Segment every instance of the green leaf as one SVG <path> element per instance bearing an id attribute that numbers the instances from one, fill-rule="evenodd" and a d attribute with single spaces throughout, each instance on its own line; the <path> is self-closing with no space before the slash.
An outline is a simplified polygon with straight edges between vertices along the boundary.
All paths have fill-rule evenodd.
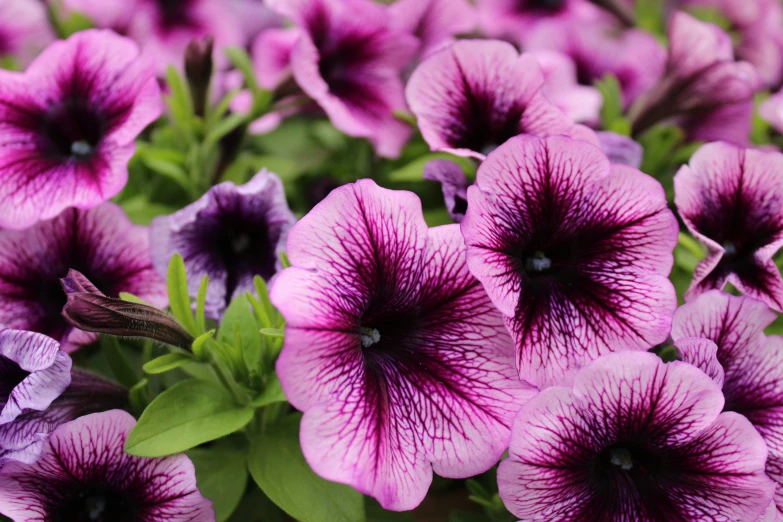
<path id="1" fill-rule="evenodd" d="M 453 161 L 459 164 L 467 174 L 475 173 L 476 167 L 470 159 L 456 156 L 446 153 L 437 152 L 435 153 L 429 153 L 419 157 L 404 166 L 393 171 L 389 174 L 388 179 L 393 182 L 400 182 L 421 181 L 425 164 L 432 160 L 443 159 Z"/>
<path id="2" fill-rule="evenodd" d="M 282 267 L 284 268 L 288 268 L 292 266 L 288 257 L 287 253 L 283 251 L 281 251 L 279 255 Z"/>
<path id="3" fill-rule="evenodd" d="M 143 370 L 149 374 L 160 374 L 180 367 L 190 362 L 194 362 L 193 357 L 188 354 L 180 352 L 175 352 L 169 354 L 163 355 L 154 359 L 143 365 Z"/>
<path id="4" fill-rule="evenodd" d="M 240 114 L 231 114 L 216 124 L 208 133 L 204 141 L 204 147 L 213 147 L 224 137 L 239 127 L 247 122 L 247 116 Z"/>
<path id="5" fill-rule="evenodd" d="M 175 254 L 169 263 L 167 279 L 168 295 L 172 312 L 175 317 L 191 335 L 195 336 L 199 335 L 196 323 L 192 313 L 190 299 L 188 291 L 186 271 L 183 259 L 180 254 Z"/>
<path id="6" fill-rule="evenodd" d="M 255 76 L 255 74 L 251 59 L 247 52 L 243 49 L 238 47 L 232 47 L 225 49 L 225 53 L 232 64 L 232 65 L 242 73 L 247 87 L 253 91 L 259 90 L 259 88 Z"/>
<path id="7" fill-rule="evenodd" d="M 129 393 L 129 398 L 131 405 L 135 411 L 142 412 L 149 405 L 148 388 L 149 382 L 147 378 L 144 378 L 130 388 Z"/>
<path id="8" fill-rule="evenodd" d="M 275 338 L 284 338 L 286 332 L 282 329 L 270 328 L 263 328 L 259 331 L 262 335 Z"/>
<path id="9" fill-rule="evenodd" d="M 142 299 L 130 293 L 124 292 L 120 292 L 119 295 L 120 299 L 126 301 L 149 306 L 153 306 L 148 303 Z"/>
<path id="10" fill-rule="evenodd" d="M 384 510 L 377 501 L 370 497 L 365 497 L 366 518 L 367 522 L 415 522 L 416 519 L 408 512 L 396 512 Z"/>
<path id="11" fill-rule="evenodd" d="M 286 402 L 287 399 L 283 391 L 279 380 L 276 374 L 272 374 L 272 377 L 267 384 L 266 387 L 262 393 L 252 401 L 251 405 L 257 408 L 265 406 L 273 403 Z"/>
<path id="12" fill-rule="evenodd" d="M 141 156 L 142 163 L 151 170 L 172 180 L 180 186 L 187 194 L 191 194 L 193 191 L 192 183 L 185 170 L 181 165 L 156 158 L 147 156 L 143 153 Z"/>
<path id="13" fill-rule="evenodd" d="M 208 275 L 205 274 L 202 278 L 199 288 L 197 296 L 196 319 L 198 330 L 201 333 L 206 331 L 205 310 L 205 305 L 209 280 Z"/>
<path id="14" fill-rule="evenodd" d="M 613 74 L 608 74 L 594 83 L 596 87 L 603 97 L 603 102 L 600 114 L 602 124 L 605 129 L 622 134 L 627 135 L 630 133 L 630 125 L 623 116 L 623 99 L 622 90 L 618 80 Z"/>
<path id="15" fill-rule="evenodd" d="M 138 422 L 127 438 L 125 449 L 129 454 L 144 457 L 157 457 L 169 455 L 188 450 L 198 445 L 233 433 L 241 429 L 250 422 L 254 414 L 254 408 L 236 405 L 230 393 L 218 384 L 212 382 L 199 380 L 189 380 L 178 383 L 155 398 L 141 416 Z"/>
<path id="16" fill-rule="evenodd" d="M 192 350 L 195 356 L 199 359 L 204 360 L 205 356 L 204 348 L 206 343 L 213 337 L 216 331 L 217 330 L 213 329 L 206 332 L 195 339 L 192 345 Z"/>
<path id="17" fill-rule="evenodd" d="M 166 83 L 171 93 L 167 98 L 168 104 L 172 115 L 176 124 L 180 130 L 184 132 L 187 137 L 192 137 L 192 132 L 191 125 L 194 118 L 194 111 L 192 98 L 186 83 L 174 66 L 169 66 L 165 72 Z"/>
<path id="18" fill-rule="evenodd" d="M 123 353 L 117 338 L 103 335 L 100 338 L 101 347 L 111 370 L 113 374 L 119 383 L 129 388 L 134 386 L 139 380 L 139 377 Z"/>
<path id="19" fill-rule="evenodd" d="M 231 103 L 234 99 L 243 90 L 238 88 L 228 92 L 214 108 L 213 110 L 209 112 L 206 124 L 207 128 L 209 129 L 215 126 L 223 117 L 230 107 Z"/>
<path id="20" fill-rule="evenodd" d="M 218 340 L 234 345 L 234 332 L 237 327 L 241 341 L 241 346 L 235 347 L 241 349 L 242 358 L 244 363 L 251 375 L 257 375 L 260 369 L 262 346 L 261 336 L 259 334 L 256 318 L 245 294 L 240 294 L 231 302 L 222 319 L 218 333 Z"/>
<path id="21" fill-rule="evenodd" d="M 212 501 L 215 512 L 217 522 L 223 522 L 229 518 L 241 501 L 246 488 L 248 477 L 246 462 L 247 455 L 245 450 L 228 444 L 220 444 L 207 449 L 194 449 L 187 452 L 196 469 L 197 486 L 202 494 Z"/>
<path id="22" fill-rule="evenodd" d="M 272 425 L 264 432 L 255 437 L 252 442 L 248 466 L 255 481 L 268 497 L 293 518 L 302 522 L 363 522 L 365 518 L 364 500 L 361 494 L 348 486 L 327 481 L 316 475 L 306 463 L 299 444 L 299 425 L 302 414 L 293 414 Z"/>
<path id="23" fill-rule="evenodd" d="M 262 308 L 262 310 L 256 310 L 262 328 L 269 327 L 278 327 L 282 322 L 282 318 L 279 313 L 271 302 L 266 282 L 259 276 L 255 276 L 253 281 L 256 292 L 257 302 Z"/>
<path id="24" fill-rule="evenodd" d="M 92 20 L 86 16 L 78 12 L 73 12 L 65 19 L 60 21 L 60 31 L 64 39 L 78 32 L 86 30 L 94 27 Z"/>

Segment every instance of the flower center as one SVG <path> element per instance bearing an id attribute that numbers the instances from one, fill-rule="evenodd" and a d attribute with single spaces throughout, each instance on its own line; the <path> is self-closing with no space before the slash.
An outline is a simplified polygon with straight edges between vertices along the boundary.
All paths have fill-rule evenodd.
<path id="1" fill-rule="evenodd" d="M 518 4 L 518 11 L 524 11 L 532 9 L 547 11 L 552 12 L 556 12 L 560 10 L 564 7 L 566 0 L 520 0 Z"/>
<path id="2" fill-rule="evenodd" d="M 183 19 L 182 12 L 184 11 L 189 0 L 157 0 L 158 6 L 159 6 L 164 23 L 168 25 L 175 25 Z"/>
<path id="3" fill-rule="evenodd" d="M 95 487 L 86 487 L 65 500 L 51 515 L 53 520 L 60 520 L 74 522 L 133 522 L 137 520 L 136 507 L 133 501 L 125 492 L 107 488 L 102 485 Z"/>
<path id="4" fill-rule="evenodd" d="M 84 161 L 92 157 L 95 153 L 104 135 L 105 129 L 104 119 L 90 103 L 75 98 L 71 98 L 58 105 L 52 107 L 42 119 L 40 132 L 44 142 L 45 152 L 47 156 L 60 160 Z"/>
<path id="5" fill-rule="evenodd" d="M 633 461 L 631 452 L 625 448 L 612 448 L 610 451 L 610 461 L 613 465 L 617 466 L 621 469 L 627 471 L 631 470 L 633 467 Z"/>
<path id="6" fill-rule="evenodd" d="M 361 327 L 360 332 L 361 343 L 363 348 L 367 348 L 379 342 L 380 340 L 380 335 L 379 331 L 375 328 Z"/>
<path id="7" fill-rule="evenodd" d="M 733 242 L 729 241 L 725 241 L 722 245 L 723 249 L 725 250 L 725 254 L 724 255 L 728 257 L 735 257 L 738 251 L 737 248 Z"/>
<path id="8" fill-rule="evenodd" d="M 552 265 L 552 261 L 541 251 L 536 251 L 533 256 L 525 259 L 525 270 L 529 273 L 539 273 L 544 272 L 550 269 Z"/>
<path id="9" fill-rule="evenodd" d="M 0 410 L 5 406 L 12 392 L 30 373 L 19 367 L 19 365 L 4 356 L 0 356 Z"/>

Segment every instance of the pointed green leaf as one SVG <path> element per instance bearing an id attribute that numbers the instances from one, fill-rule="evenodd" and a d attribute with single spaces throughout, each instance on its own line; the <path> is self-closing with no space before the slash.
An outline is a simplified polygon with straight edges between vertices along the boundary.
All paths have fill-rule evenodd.
<path id="1" fill-rule="evenodd" d="M 279 256 L 280 258 L 281 264 L 284 268 L 288 268 L 292 266 L 288 257 L 287 253 L 283 251 L 281 251 Z"/>
<path id="2" fill-rule="evenodd" d="M 122 300 L 139 304 L 143 304 L 149 306 L 153 306 L 148 303 L 142 299 L 130 293 L 124 292 L 119 292 L 119 296 Z"/>
<path id="3" fill-rule="evenodd" d="M 204 352 L 205 345 L 214 335 L 216 331 L 215 329 L 212 329 L 203 334 L 195 339 L 192 345 L 192 350 L 194 354 L 197 358 L 201 360 L 205 360 L 205 350 Z"/>
<path id="4" fill-rule="evenodd" d="M 149 405 L 148 388 L 149 382 L 147 378 L 144 378 L 130 388 L 129 393 L 129 398 L 131 405 L 135 411 L 142 412 Z"/>
<path id="5" fill-rule="evenodd" d="M 233 433 L 241 429 L 250 422 L 254 414 L 254 408 L 236 405 L 229 392 L 219 385 L 212 382 L 199 380 L 189 380 L 178 383 L 171 388 L 158 395 L 146 409 L 127 438 L 125 449 L 129 454 L 144 457 L 157 457 L 169 455 L 188 450 L 198 445 Z"/>
<path id="6" fill-rule="evenodd" d="M 161 374 L 184 365 L 190 362 L 194 362 L 194 358 L 188 354 L 180 352 L 175 352 L 169 354 L 163 355 L 154 359 L 143 366 L 144 371 L 149 374 Z"/>
<path id="7" fill-rule="evenodd" d="M 258 485 L 270 499 L 293 518 L 302 522 L 364 522 L 365 518 L 364 500 L 361 494 L 349 486 L 326 481 L 315 474 L 304 459 L 299 443 L 299 426 L 301 415 L 297 413 L 283 419 L 255 437 L 251 443 L 251 450 L 248 465 L 252 476 Z"/>
<path id="8" fill-rule="evenodd" d="M 205 310 L 205 305 L 209 280 L 208 276 L 206 274 L 202 277 L 197 296 L 196 320 L 199 333 L 202 333 L 206 331 Z"/>
<path id="9" fill-rule="evenodd" d="M 272 377 L 267 384 L 266 387 L 262 393 L 251 402 L 252 406 L 257 407 L 262 407 L 270 404 L 288 401 L 283 391 L 277 375 L 272 374 Z"/>
<path id="10" fill-rule="evenodd" d="M 139 377 L 122 351 L 119 341 L 116 337 L 110 337 L 103 334 L 100 338 L 100 342 L 103 353 L 113 374 L 119 383 L 127 387 L 132 387 L 139 381 Z"/>
<path id="11" fill-rule="evenodd" d="M 240 294 L 230 304 L 223 317 L 218 334 L 218 340 L 228 343 L 240 350 L 242 360 L 252 375 L 258 374 L 261 360 L 262 344 L 255 316 L 245 294 Z M 240 338 L 240 344 L 236 345 L 236 338 Z"/>
<path id="12" fill-rule="evenodd" d="M 275 338 L 284 338 L 285 334 L 284 329 L 268 328 L 264 328 L 259 331 L 262 335 Z"/>
<path id="13" fill-rule="evenodd" d="M 425 164 L 432 160 L 443 159 L 453 161 L 459 164 L 465 173 L 475 173 L 476 168 L 474 163 L 467 158 L 459 157 L 447 153 L 438 152 L 426 154 L 415 159 L 406 165 L 389 173 L 389 180 L 396 182 L 400 182 L 423 181 L 423 171 Z"/>
<path id="14" fill-rule="evenodd" d="M 214 508 L 217 522 L 222 522 L 228 519 L 238 506 L 244 494 L 248 477 L 248 472 L 246 464 L 247 454 L 245 449 L 235 447 L 227 443 L 223 443 L 206 449 L 194 449 L 187 452 L 196 470 L 197 485 L 202 495 L 211 500 Z"/>
<path id="15" fill-rule="evenodd" d="M 186 270 L 183 259 L 180 254 L 175 254 L 171 259 L 168 270 L 167 282 L 170 305 L 173 315 L 191 335 L 196 336 L 200 333 L 197 328 L 193 315 L 188 291 Z"/>

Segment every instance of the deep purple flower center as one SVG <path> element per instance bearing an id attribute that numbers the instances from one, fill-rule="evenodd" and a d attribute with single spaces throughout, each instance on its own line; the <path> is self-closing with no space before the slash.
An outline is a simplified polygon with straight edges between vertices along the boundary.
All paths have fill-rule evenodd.
<path id="1" fill-rule="evenodd" d="M 468 207 L 468 203 L 466 199 L 460 196 L 455 194 L 454 197 L 454 202 L 452 210 L 452 213 L 456 215 L 465 215 Z"/>
<path id="2" fill-rule="evenodd" d="M 532 10 L 530 9 L 554 13 L 563 9 L 566 3 L 566 0 L 518 0 L 517 9 L 520 12 Z"/>
<path id="3" fill-rule="evenodd" d="M 92 157 L 98 148 L 106 130 L 106 120 L 94 106 L 88 102 L 77 98 L 70 98 L 57 105 L 53 106 L 42 118 L 40 132 L 44 142 L 45 154 L 53 159 L 60 160 L 84 161 Z"/>
<path id="4" fill-rule="evenodd" d="M 672 480 L 672 475 L 669 470 L 669 462 L 664 451 L 656 450 L 643 442 L 630 440 L 610 445 L 597 454 L 588 468 L 588 478 L 596 494 L 596 500 L 606 512 L 617 513 L 632 499 L 639 498 L 651 514 L 662 515 L 669 511 L 661 485 L 663 479 Z M 663 521 L 672 519 L 658 516 Z"/>
<path id="5" fill-rule="evenodd" d="M 0 356 L 0 385 L 0 410 L 7 404 L 8 399 L 15 388 L 26 378 L 31 374 L 22 369 L 19 365 L 4 356 Z"/>
<path id="6" fill-rule="evenodd" d="M 260 223 L 256 221 L 249 222 L 246 216 L 231 213 L 218 220 L 213 234 L 203 236 L 206 241 L 204 247 L 213 252 L 223 265 L 226 273 L 226 293 L 227 305 L 243 278 L 258 275 L 268 281 L 276 272 L 276 253 L 275 246 L 278 239 L 267 223 Z"/>
<path id="7" fill-rule="evenodd" d="M 60 504 L 52 509 L 50 514 L 52 522 L 137 522 L 139 519 L 137 511 L 138 507 L 131 495 L 126 492 L 118 490 L 104 484 L 97 484 L 83 486 L 64 499 Z"/>
<path id="8" fill-rule="evenodd" d="M 447 135 L 455 148 L 462 148 L 478 152 L 487 155 L 509 139 L 523 132 L 519 125 L 526 106 L 516 104 L 500 108 L 496 107 L 495 96 L 492 92 L 475 90 L 468 84 L 464 73 L 460 75 L 464 84 L 461 88 L 464 93 L 465 98 L 464 102 L 450 109 L 453 123 L 447 131 Z"/>
<path id="9" fill-rule="evenodd" d="M 193 1 L 191 0 L 156 0 L 160 11 L 162 24 L 167 27 L 182 25 L 189 25 L 191 22 L 188 13 L 189 4 Z"/>

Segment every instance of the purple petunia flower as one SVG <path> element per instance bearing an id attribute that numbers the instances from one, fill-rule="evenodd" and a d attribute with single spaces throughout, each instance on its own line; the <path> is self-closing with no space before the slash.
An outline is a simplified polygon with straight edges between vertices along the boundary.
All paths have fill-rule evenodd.
<path id="1" fill-rule="evenodd" d="M 549 102 L 543 92 L 544 76 L 535 57 L 527 54 L 520 55 L 513 46 L 505 42 L 480 40 L 462 40 L 432 55 L 414 71 L 406 88 L 406 95 L 411 109 L 417 117 L 420 131 L 432 150 L 440 150 L 480 159 L 510 138 L 520 134 L 532 134 L 543 136 L 562 134 L 598 143 L 594 133 L 588 128 L 575 124 L 559 109 Z"/>
<path id="2" fill-rule="evenodd" d="M 129 407 L 127 390 L 94 375 L 71 367 L 71 359 L 62 350 L 56 341 L 39 333 L 1 328 L 0 333 L 0 404 L 0 466 L 9 461 L 31 463 L 37 460 L 46 439 L 57 426 L 88 414 L 118 408 L 125 409 Z"/>
<path id="3" fill-rule="evenodd" d="M 445 202 L 448 213 L 455 223 L 461 222 L 467 209 L 467 189 L 470 185 L 462 168 L 458 163 L 450 160 L 440 159 L 436 159 L 426 163 L 423 170 L 423 178 L 428 180 L 435 181 L 441 184 Z"/>
<path id="4" fill-rule="evenodd" d="M 722 289 L 728 282 L 748 295 L 764 301 L 777 310 L 783 310 L 783 279 L 772 258 L 783 243 L 783 155 L 751 149 L 743 149 L 724 143 L 712 143 L 703 146 L 693 155 L 688 166 L 681 167 L 674 179 L 676 205 L 683 220 L 691 232 L 707 246 L 709 255 L 696 266 L 691 286 L 686 294 L 688 300 L 712 288 Z"/>
<path id="5" fill-rule="evenodd" d="M 138 47 L 131 41 L 108 31 L 89 30 L 52 44 L 22 73 L 0 72 L 0 224 L 1 228 L 22 229 L 42 220 L 53 218 L 68 207 L 87 208 L 94 207 L 118 193 L 127 181 L 127 163 L 135 148 L 134 139 L 151 122 L 159 116 L 161 109 L 160 91 L 151 68 L 139 55 Z"/>
<path id="6" fill-rule="evenodd" d="M 16 432 L 21 425 L 27 425 L 26 418 L 46 410 L 63 392 L 71 382 L 71 358 L 60 350 L 59 343 L 42 334 L 26 331 L 8 329 L 0 324 L 0 464 L 9 459 L 22 460 L 28 462 L 35 460 L 41 442 L 46 436 L 45 430 L 20 433 Z"/>
<path id="7" fill-rule="evenodd" d="M 638 29 L 625 29 L 617 27 L 613 21 L 600 18 L 594 21 L 568 20 L 565 24 L 554 21 L 546 21 L 539 24 L 525 35 L 525 49 L 532 52 L 548 50 L 561 52 L 569 56 L 575 65 L 579 83 L 585 86 L 592 86 L 595 81 L 601 79 L 608 74 L 615 76 L 622 91 L 624 107 L 628 107 L 642 94 L 656 83 L 663 72 L 666 60 L 666 51 L 653 35 Z"/>
<path id="8" fill-rule="evenodd" d="M 586 520 L 663 522 L 684 521 L 754 521 L 769 507 L 775 484 L 763 473 L 768 449 L 747 418 L 732 412 L 721 413 L 724 402 L 719 386 L 697 368 L 681 362 L 663 363 L 656 355 L 637 351 L 604 355 L 577 373 L 572 387 L 555 387 L 545 390 L 522 407 L 514 422 L 508 460 L 501 462 L 498 472 L 499 493 L 509 511 L 527 521 L 581 522 Z"/>
<path id="9" fill-rule="evenodd" d="M 603 100 L 602 96 L 596 88 L 578 84 L 576 65 L 570 57 L 562 53 L 543 50 L 531 53 L 537 60 L 544 76 L 544 85 L 543 90 L 547 98 L 575 122 L 594 124 L 598 122 Z"/>
<path id="10" fill-rule="evenodd" d="M 68 209 L 55 219 L 42 222 L 25 231 L 0 231 L 0 322 L 14 328 L 41 332 L 61 342 L 64 350 L 70 352 L 97 339 L 97 335 L 77 330 L 70 326 L 60 314 L 67 299 L 59 281 L 72 269 L 82 272 L 105 294 L 115 297 L 121 292 L 129 292 L 158 307 L 167 305 L 166 283 L 153 269 L 150 258 L 147 227 L 133 225 L 120 207 L 109 202 L 89 210 Z"/>
<path id="11" fill-rule="evenodd" d="M 418 49 L 418 40 L 410 34 L 391 28 L 390 16 L 387 10 L 369 0 L 269 0 L 268 5 L 291 18 L 299 29 L 300 36 L 291 54 L 291 64 L 294 77 L 303 91 L 321 106 L 337 129 L 349 135 L 371 139 L 380 156 L 397 157 L 411 133 L 409 126 L 396 118 L 392 111 L 405 108 L 401 73 Z"/>
<path id="12" fill-rule="evenodd" d="M 456 224 L 427 229 L 418 198 L 411 193 L 382 189 L 369 179 L 335 189 L 292 229 L 288 241 L 288 253 L 293 267 L 282 270 L 273 283 L 269 297 L 287 321 L 285 344 L 276 368 L 287 397 L 296 408 L 304 411 L 300 435 L 304 456 L 315 471 L 326 479 L 348 484 L 375 498 L 388 510 L 412 509 L 422 501 L 435 472 L 444 477 L 467 477 L 485 471 L 497 462 L 507 445 L 510 423 L 518 407 L 537 391 L 518 380 L 513 364 L 513 350 L 501 318 L 480 285 L 466 269 L 463 241 Z"/>
<path id="13" fill-rule="evenodd" d="M 718 345 L 716 357 L 724 369 L 723 393 L 725 398 L 724 410 L 742 414 L 750 421 L 765 440 L 769 453 L 767 461 L 767 474 L 777 482 L 776 501 L 779 508 L 783 508 L 783 336 L 764 336 L 764 328 L 776 319 L 776 314 L 762 302 L 751 298 L 732 296 L 713 289 L 679 308 L 673 319 L 672 337 L 696 336 L 712 340 Z"/>
<path id="14" fill-rule="evenodd" d="M 508 39 L 524 45 L 527 37 L 532 30 L 544 23 L 552 23 L 554 31 L 562 30 L 573 20 L 581 24 L 591 24 L 608 17 L 599 9 L 588 0 L 477 0 L 476 5 L 482 30 L 490 37 Z"/>
<path id="15" fill-rule="evenodd" d="M 114 410 L 85 416 L 59 427 L 45 443 L 39 460 L 35 464 L 8 463 L 0 475 L 0 512 L 16 522 L 43 522 L 53 520 L 133 521 L 138 522 L 215 522 L 215 517 L 211 502 L 202 496 L 197 489 L 194 466 L 184 454 L 155 459 L 130 456 L 124 452 L 124 443 L 135 422 L 132 416 L 122 411 Z"/>
<path id="16" fill-rule="evenodd" d="M 642 146 L 631 138 L 617 133 L 605 131 L 595 132 L 599 140 L 601 150 L 605 153 L 612 164 L 618 164 L 627 165 L 638 169 L 641 165 L 644 151 Z"/>
<path id="17" fill-rule="evenodd" d="M 424 58 L 437 49 L 454 41 L 454 37 L 460 34 L 469 34 L 476 28 L 476 17 L 475 8 L 466 0 L 399 0 L 389 6 L 389 12 L 396 27 L 417 37 L 420 42 L 418 57 Z"/>
<path id="18" fill-rule="evenodd" d="M 753 66 L 746 62 L 734 62 L 731 38 L 717 26 L 699 21 L 684 13 L 678 12 L 671 17 L 668 30 L 669 44 L 668 59 L 665 72 L 655 87 L 636 103 L 632 110 L 632 125 L 634 134 L 638 135 L 657 123 L 669 119 L 685 118 L 684 128 L 694 127 L 694 123 L 687 120 L 709 117 L 717 111 L 724 124 L 721 128 L 711 130 L 710 138 L 736 141 L 738 131 L 732 128 L 734 124 L 739 125 L 741 130 L 745 129 L 752 113 L 741 108 L 751 108 L 748 104 L 760 86 L 759 78 Z M 735 107 L 730 113 L 733 117 L 727 120 L 725 111 L 730 107 Z M 717 134 L 718 129 L 727 134 Z"/>
<path id="19" fill-rule="evenodd" d="M 5 0 L 0 3 L 0 56 L 9 57 L 25 65 L 44 47 L 55 38 L 51 27 L 48 22 L 45 4 L 37 0 Z"/>
<path id="20" fill-rule="evenodd" d="M 279 256 L 284 247 L 288 230 L 296 219 L 287 206 L 282 183 L 276 175 L 263 170 L 245 185 L 237 186 L 232 182 L 224 182 L 213 187 L 196 202 L 169 216 L 155 218 L 150 228 L 152 263 L 161 275 L 165 275 L 171 258 L 176 253 L 182 254 L 189 277 L 188 286 L 192 297 L 197 296 L 201 278 L 208 274 L 209 282 L 205 310 L 208 316 L 217 320 L 234 297 L 252 288 L 254 276 L 258 275 L 269 281 L 280 267 Z"/>
<path id="21" fill-rule="evenodd" d="M 517 366 L 521 378 L 542 387 L 567 382 L 572 373 L 598 356 L 611 351 L 647 348 L 666 339 L 676 305 L 675 290 L 666 277 L 673 265 L 672 251 L 677 242 L 678 228 L 675 217 L 667 208 L 664 190 L 656 180 L 628 166 L 612 165 L 599 149 L 588 143 L 559 136 L 544 138 L 519 136 L 500 146 L 479 168 L 475 185 L 468 189 L 468 209 L 461 226 L 467 247 L 467 261 L 472 273 L 482 282 L 492 300 L 504 316 L 516 344 Z"/>

